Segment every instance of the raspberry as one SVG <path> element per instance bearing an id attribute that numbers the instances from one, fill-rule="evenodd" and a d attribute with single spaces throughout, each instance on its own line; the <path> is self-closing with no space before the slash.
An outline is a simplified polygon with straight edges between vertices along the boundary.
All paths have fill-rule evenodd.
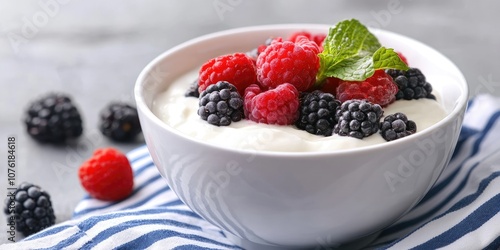
<path id="1" fill-rule="evenodd" d="M 106 201 L 118 201 L 125 198 L 131 194 L 133 187 L 133 172 L 129 161 L 125 155 L 119 151 L 113 148 L 102 148 L 96 150 L 91 158 L 90 158 L 81 165 L 78 172 L 80 182 L 84 189 L 94 198 Z"/>
<path id="2" fill-rule="evenodd" d="M 75 105 L 67 95 L 58 93 L 59 94 L 49 94 L 31 103 L 28 109 L 24 120 L 28 134 L 37 141 L 55 143 L 62 143 L 69 139 L 73 139 L 79 137 L 83 131 L 81 115 Z"/>
<path id="3" fill-rule="evenodd" d="M 315 81 L 317 72 L 319 68 L 319 57 L 316 55 L 320 52 L 318 46 L 312 41 L 301 35 L 295 43 L 290 41 L 285 41 L 281 42 L 275 41 L 264 50 L 257 58 L 257 76 L 258 80 L 262 86 L 268 89 L 273 89 L 284 83 L 289 83 L 295 86 L 298 91 L 305 91 L 311 87 Z"/>
<path id="4" fill-rule="evenodd" d="M 303 92 L 300 99 L 299 117 L 296 123 L 295 123 L 298 128 L 306 131 L 312 134 L 328 136 L 332 135 L 333 128 L 336 123 L 335 117 L 336 109 L 340 106 L 340 102 L 330 93 L 324 93 L 318 90 L 309 93 Z"/>
<path id="5" fill-rule="evenodd" d="M 400 112 L 393 114 L 389 115 L 384 118 L 383 122 L 380 123 L 380 133 L 386 141 L 390 141 L 402 138 L 409 135 L 416 133 L 417 127 L 414 121 L 408 119 L 406 115 Z"/>
<path id="6" fill-rule="evenodd" d="M 294 123 L 297 118 L 299 103 L 299 93 L 293 85 L 288 83 L 284 83 L 273 89 L 262 92 L 259 86 L 255 84 L 251 85 L 246 89 L 244 101 L 245 109 L 245 116 L 251 120 L 260 123 L 284 125 L 290 125 Z"/>
<path id="7" fill-rule="evenodd" d="M 137 109 L 125 103 L 120 103 L 112 103 L 107 106 L 101 111 L 100 115 L 100 119 L 99 128 L 103 135 L 115 141 L 123 142 L 132 141 L 142 131 L 138 115 Z"/>
<path id="8" fill-rule="evenodd" d="M 342 102 L 353 99 L 357 99 L 366 100 L 372 103 L 380 105 L 384 107 L 391 103 L 395 100 L 395 96 L 398 90 L 397 84 L 395 84 L 390 76 L 386 74 L 384 70 L 376 70 L 374 75 L 361 82 L 349 81 L 341 81 L 337 90 L 337 98 Z"/>
<path id="9" fill-rule="evenodd" d="M 215 84 L 220 81 L 227 81 L 232 83 L 237 88 L 241 95 L 243 95 L 245 88 L 256 82 L 256 69 L 253 60 L 244 53 L 236 53 L 220 56 L 212 59 L 203 64 L 199 72 L 199 91 L 200 93 L 206 89 L 210 85 Z"/>
<path id="10" fill-rule="evenodd" d="M 243 117 L 244 112 L 243 109 L 243 99 L 237 90 L 235 86 L 228 82 L 224 81 L 220 81 L 214 85 L 210 85 L 203 93 L 202 91 L 199 101 L 199 105 L 198 114 L 202 119 L 207 121 L 210 124 L 218 126 L 227 126 L 234 122 L 240 121 Z"/>
<path id="11" fill-rule="evenodd" d="M 408 65 L 408 61 L 406 57 L 400 52 L 397 52 L 398 55 L 403 62 Z"/>
<path id="12" fill-rule="evenodd" d="M 14 221 L 16 226 L 16 230 L 27 236 L 40 231 L 55 224 L 55 219 L 56 219 L 49 194 L 38 186 L 24 182 L 15 190 L 14 195 L 6 199 L 6 205 L 4 209 L 5 214 L 10 216 L 9 221 Z"/>
<path id="13" fill-rule="evenodd" d="M 323 42 L 326 37 L 326 34 L 323 33 L 313 34 L 307 31 L 298 31 L 293 33 L 288 37 L 288 41 L 296 42 L 300 36 L 304 36 L 310 40 L 315 42 L 319 47 L 322 47 Z"/>
<path id="14" fill-rule="evenodd" d="M 342 80 L 334 77 L 328 77 L 327 79 L 326 77 L 325 83 L 321 86 L 320 90 L 323 92 L 333 94 L 331 95 L 337 96 L 337 89 L 340 84 L 341 84 Z"/>
<path id="15" fill-rule="evenodd" d="M 391 69 L 387 70 L 387 74 L 391 76 L 398 87 L 398 91 L 396 95 L 397 100 L 403 99 L 408 100 L 424 98 L 435 99 L 435 97 L 432 93 L 432 85 L 426 81 L 425 75 L 417 68 L 410 68 L 409 70 L 405 71 Z"/>
<path id="16" fill-rule="evenodd" d="M 336 112 L 335 118 L 336 116 L 337 123 L 334 128 L 334 132 L 342 136 L 348 136 L 360 139 L 367 137 L 377 132 L 379 128 L 379 122 L 380 118 L 383 114 L 383 111 L 380 105 L 371 103 L 364 100 L 349 100 L 344 102 Z"/>

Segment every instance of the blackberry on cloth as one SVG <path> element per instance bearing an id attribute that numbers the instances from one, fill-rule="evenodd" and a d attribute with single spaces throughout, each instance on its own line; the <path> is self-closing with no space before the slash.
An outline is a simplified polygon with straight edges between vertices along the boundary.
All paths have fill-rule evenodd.
<path id="1" fill-rule="evenodd" d="M 125 142 L 133 140 L 142 130 L 140 124 L 137 109 L 125 103 L 120 103 L 116 102 L 110 104 L 103 109 L 100 114 L 100 119 L 99 128 L 103 135 L 115 141 Z"/>

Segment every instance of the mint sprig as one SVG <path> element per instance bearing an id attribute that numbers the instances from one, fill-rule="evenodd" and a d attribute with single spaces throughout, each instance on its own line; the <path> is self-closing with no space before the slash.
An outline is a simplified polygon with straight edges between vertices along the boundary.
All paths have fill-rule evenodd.
<path id="1" fill-rule="evenodd" d="M 408 70 L 408 66 L 403 62 L 395 51 L 381 46 L 378 40 L 365 26 L 355 19 L 340 21 L 336 26 L 330 29 L 323 46 L 323 52 L 318 55 L 320 59 L 320 68 L 317 75 L 317 85 L 321 86 L 327 77 L 334 77 L 348 81 L 362 81 L 374 74 L 375 70 L 382 69 L 391 69 Z"/>

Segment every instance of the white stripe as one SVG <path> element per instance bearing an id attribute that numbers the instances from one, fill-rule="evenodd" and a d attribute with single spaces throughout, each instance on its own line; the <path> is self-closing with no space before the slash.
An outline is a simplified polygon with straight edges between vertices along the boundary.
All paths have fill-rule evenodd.
<path id="1" fill-rule="evenodd" d="M 132 160 L 149 154 L 149 152 L 147 148 L 148 147 L 144 145 L 144 146 L 139 147 L 130 151 L 126 154 L 129 159 Z"/>
<path id="2" fill-rule="evenodd" d="M 448 230 L 460 222 L 466 217 L 487 201 L 497 194 L 500 189 L 500 179 L 496 177 L 476 200 L 470 204 L 456 211 L 447 214 L 440 218 L 428 223 L 411 234 L 390 248 L 391 249 L 406 249 L 417 246 L 426 242 L 435 236 L 439 235 Z"/>
<path id="3" fill-rule="evenodd" d="M 480 249 L 484 248 L 497 238 L 500 237 L 500 231 L 499 227 L 500 223 L 500 213 L 498 213 L 476 230 L 468 234 L 442 249 Z"/>
<path id="4" fill-rule="evenodd" d="M 101 242 L 96 245 L 96 249 L 111 249 L 130 242 L 137 239 L 141 236 L 157 230 L 169 230 L 186 234 L 190 234 L 215 240 L 216 235 L 212 234 L 207 234 L 206 232 L 202 231 L 184 228 L 180 228 L 175 226 L 167 225 L 152 224 L 148 224 L 142 226 L 134 227 L 121 231 L 108 238 Z M 193 241 L 191 242 L 198 244 L 198 241 Z M 197 224 L 192 222 L 191 220 L 189 224 Z M 169 248 L 171 247 L 169 244 Z"/>

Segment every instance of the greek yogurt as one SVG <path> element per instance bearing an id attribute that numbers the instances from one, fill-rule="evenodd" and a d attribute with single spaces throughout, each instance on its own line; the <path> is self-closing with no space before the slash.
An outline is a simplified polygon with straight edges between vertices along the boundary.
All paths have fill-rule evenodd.
<path id="1" fill-rule="evenodd" d="M 169 86 L 164 92 L 157 94 L 153 101 L 152 110 L 156 116 L 169 126 L 186 136 L 196 140 L 215 145 L 235 149 L 281 152 L 318 152 L 335 151 L 363 147 L 377 144 L 388 143 L 377 133 L 360 140 L 355 138 L 333 134 L 327 137 L 315 135 L 299 129 L 292 125 L 286 126 L 263 124 L 247 120 L 231 123 L 231 125 L 218 127 L 210 124 L 200 118 L 197 113 L 198 107 L 198 98 L 185 97 L 184 94 L 197 75 L 197 70 L 180 77 Z M 384 108 L 385 115 L 401 112 L 405 114 L 417 124 L 417 133 L 431 126 L 444 118 L 447 114 L 439 102 L 440 95 L 434 89 L 433 93 L 438 100 L 422 99 L 408 101 L 400 99 Z"/>

